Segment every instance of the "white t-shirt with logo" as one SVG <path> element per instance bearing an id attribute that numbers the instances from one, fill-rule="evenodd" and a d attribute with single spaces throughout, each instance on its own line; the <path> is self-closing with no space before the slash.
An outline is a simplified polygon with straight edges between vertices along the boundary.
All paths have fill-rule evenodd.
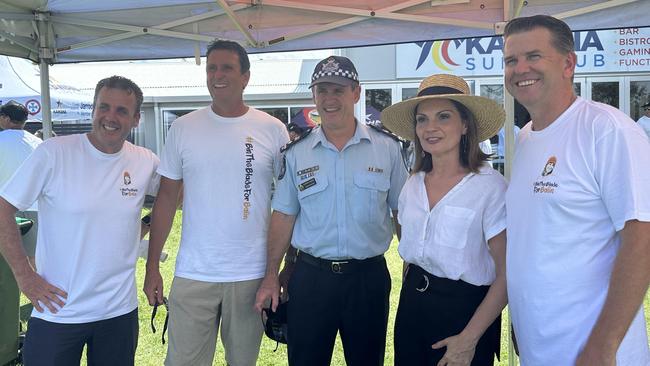
<path id="1" fill-rule="evenodd" d="M 137 307 L 135 268 L 140 232 L 140 216 L 145 194 L 153 195 L 157 192 L 159 179 L 155 173 L 159 160 L 151 151 L 125 142 L 123 148 L 116 154 L 102 153 L 92 145 L 85 134 L 52 138 L 42 143 L 27 159 L 0 193 L 2 197 L 22 211 L 37 200 L 39 208 L 39 225 L 36 254 L 38 272 L 44 279 L 68 293 L 66 304 L 54 315 L 45 306 L 43 314 L 33 310 L 32 316 L 59 323 L 83 323 L 108 319 L 128 313 Z"/>
<path id="2" fill-rule="evenodd" d="M 523 366 L 573 365 L 603 307 L 614 262 L 620 246 L 620 231 L 628 220 L 650 221 L 650 145 L 643 131 L 628 117 L 618 110 L 606 105 L 578 98 L 554 123 L 540 131 L 531 131 L 531 122 L 523 128 L 518 136 L 511 180 L 507 193 L 507 277 L 509 304 Z M 618 351 L 617 366 L 649 365 L 650 359 L 642 306 L 635 317 Z"/>
<path id="3" fill-rule="evenodd" d="M 251 107 L 242 117 L 226 118 L 216 115 L 209 106 L 188 114 L 174 121 L 169 132 L 158 172 L 163 176 L 175 180 L 184 180 L 182 236 L 176 263 L 176 276 L 195 280 L 211 282 L 234 282 L 261 278 L 264 274 L 266 261 L 266 240 L 270 214 L 271 189 L 274 176 L 279 172 L 282 160 L 280 150 L 289 140 L 285 125 L 277 119 Z"/>

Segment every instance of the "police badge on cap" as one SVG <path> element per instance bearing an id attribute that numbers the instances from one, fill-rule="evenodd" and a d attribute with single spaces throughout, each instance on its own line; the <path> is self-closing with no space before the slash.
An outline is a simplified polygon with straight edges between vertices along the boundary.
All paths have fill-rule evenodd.
<path id="1" fill-rule="evenodd" d="M 345 57 L 339 56 L 329 56 L 329 57 L 320 61 L 316 66 L 312 75 L 310 88 L 317 84 L 326 82 L 346 86 L 357 84 L 359 83 L 357 70 L 351 60 Z"/>

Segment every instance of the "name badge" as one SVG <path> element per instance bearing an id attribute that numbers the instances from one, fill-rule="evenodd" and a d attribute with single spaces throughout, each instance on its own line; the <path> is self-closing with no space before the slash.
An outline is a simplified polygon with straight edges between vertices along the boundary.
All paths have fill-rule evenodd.
<path id="1" fill-rule="evenodd" d="M 313 173 L 319 170 L 319 165 L 318 165 L 303 169 L 296 172 L 296 175 L 299 176 L 305 175 L 309 173 Z"/>
<path id="2" fill-rule="evenodd" d="M 301 191 L 303 191 L 307 189 L 316 185 L 317 183 L 314 177 L 298 185 L 298 189 Z"/>

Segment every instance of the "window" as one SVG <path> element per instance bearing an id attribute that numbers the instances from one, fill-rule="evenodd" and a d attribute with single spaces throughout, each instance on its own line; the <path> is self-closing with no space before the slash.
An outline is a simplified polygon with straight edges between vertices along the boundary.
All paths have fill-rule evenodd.
<path id="1" fill-rule="evenodd" d="M 573 85 L 574 91 L 577 96 L 581 96 L 581 83 L 574 82 Z"/>
<path id="2" fill-rule="evenodd" d="M 175 110 L 171 109 L 166 109 L 162 111 L 162 119 L 163 127 L 162 131 L 163 135 L 163 143 L 166 139 L 167 133 L 173 122 L 178 118 L 195 110 L 196 109 L 179 109 Z"/>
<path id="3" fill-rule="evenodd" d="M 418 88 L 402 88 L 402 100 L 406 100 L 412 98 L 416 96 L 418 92 Z"/>
<path id="4" fill-rule="evenodd" d="M 484 84 L 480 86 L 480 95 L 496 101 L 498 104 L 503 105 L 504 101 L 504 92 L 503 85 L 493 84 Z"/>
<path id="5" fill-rule="evenodd" d="M 630 81 L 630 116 L 633 120 L 637 121 L 645 112 L 641 106 L 645 105 L 646 103 L 650 103 L 650 80 L 646 80 L 644 81 Z"/>
<path id="6" fill-rule="evenodd" d="M 605 82 L 593 82 L 592 85 L 591 96 L 591 100 L 607 104 L 616 108 L 619 108 L 620 105 L 619 100 L 619 81 L 607 81 Z"/>
<path id="7" fill-rule="evenodd" d="M 287 124 L 289 120 L 288 115 L 288 111 L 287 107 L 277 107 L 273 108 L 257 108 L 257 109 L 265 112 L 272 116 L 274 116 L 285 124 Z"/>
<path id="8" fill-rule="evenodd" d="M 366 89 L 365 94 L 365 113 L 366 123 L 375 124 L 380 124 L 380 114 L 382 110 L 386 108 L 392 104 L 392 89 Z"/>

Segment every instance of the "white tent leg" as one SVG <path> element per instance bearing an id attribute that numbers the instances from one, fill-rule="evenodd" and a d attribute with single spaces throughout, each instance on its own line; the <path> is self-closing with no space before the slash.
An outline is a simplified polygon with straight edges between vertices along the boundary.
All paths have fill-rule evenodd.
<path id="1" fill-rule="evenodd" d="M 41 100 L 42 118 L 43 138 L 44 140 L 52 136 L 52 124 L 51 101 L 50 95 L 49 76 L 49 66 L 46 60 L 41 59 L 39 64 L 40 70 L 40 78 Z"/>
<path id="2" fill-rule="evenodd" d="M 50 25 L 49 14 L 42 12 L 38 12 L 34 14 L 37 22 L 39 45 L 39 59 L 40 75 L 41 97 L 42 127 L 43 125 L 43 139 L 51 138 L 52 126 L 51 101 L 50 95 L 49 74 L 49 63 L 54 57 L 53 47 L 49 46 L 55 41 L 50 36 Z"/>

